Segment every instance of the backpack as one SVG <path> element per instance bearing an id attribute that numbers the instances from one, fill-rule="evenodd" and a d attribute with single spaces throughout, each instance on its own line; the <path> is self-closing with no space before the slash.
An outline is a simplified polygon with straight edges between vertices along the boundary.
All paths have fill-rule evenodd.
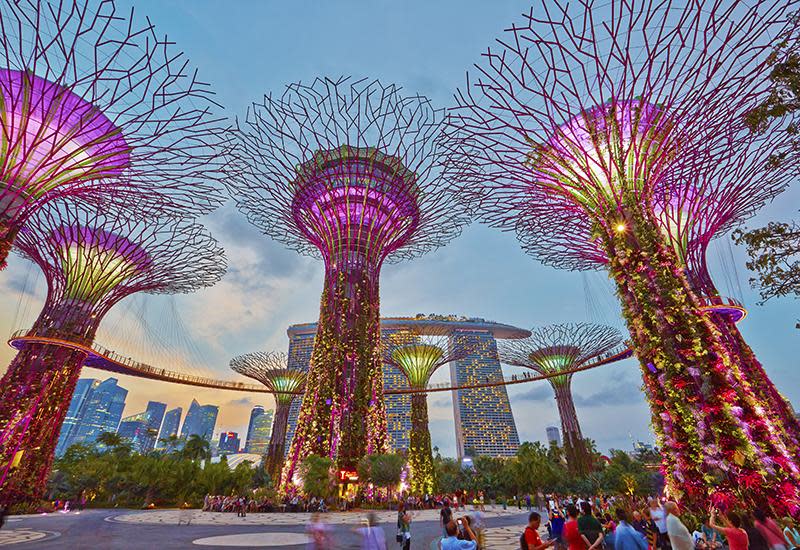
<path id="1" fill-rule="evenodd" d="M 528 525 L 523 532 L 520 537 L 520 549 L 523 550 L 529 550 L 529 547 L 525 537 L 527 530 L 531 529 Z"/>

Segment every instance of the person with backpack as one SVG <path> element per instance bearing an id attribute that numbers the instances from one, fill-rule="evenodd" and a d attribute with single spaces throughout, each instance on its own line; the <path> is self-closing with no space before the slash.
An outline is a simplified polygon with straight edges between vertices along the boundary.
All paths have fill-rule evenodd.
<path id="1" fill-rule="evenodd" d="M 544 550 L 556 544 L 556 539 L 552 539 L 546 542 L 543 542 L 538 532 L 541 522 L 541 518 L 539 512 L 531 512 L 529 516 L 529 522 L 520 538 L 520 548 L 523 550 Z"/>

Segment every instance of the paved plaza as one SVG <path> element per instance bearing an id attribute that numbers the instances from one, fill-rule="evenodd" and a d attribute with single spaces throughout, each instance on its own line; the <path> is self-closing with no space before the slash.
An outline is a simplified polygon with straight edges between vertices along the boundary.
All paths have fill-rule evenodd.
<path id="1" fill-rule="evenodd" d="M 306 543 L 305 529 L 311 515 L 304 513 L 252 513 L 241 519 L 233 513 L 204 512 L 197 510 L 162 510 L 142 511 L 103 509 L 74 512 L 11 517 L 0 533 L 0 546 L 50 549 L 63 548 L 146 549 L 199 548 L 274 548 L 303 549 Z M 515 509 L 503 510 L 499 508 L 484 512 L 486 549 L 515 550 L 526 519 L 526 512 Z M 334 513 L 323 515 L 324 520 L 330 527 L 336 549 L 358 549 L 358 536 L 355 531 L 366 517 L 366 512 Z M 412 548 L 422 550 L 435 549 L 441 533 L 438 521 L 439 510 L 414 511 Z M 396 512 L 381 511 L 376 514 L 386 534 L 390 549 L 395 547 L 394 541 Z M 456 513 L 456 517 L 473 513 L 469 511 Z"/>

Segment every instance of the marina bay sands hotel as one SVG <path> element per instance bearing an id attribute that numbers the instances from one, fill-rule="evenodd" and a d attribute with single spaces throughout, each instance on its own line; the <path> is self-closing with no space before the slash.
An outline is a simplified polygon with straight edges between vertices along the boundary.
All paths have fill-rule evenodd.
<path id="1" fill-rule="evenodd" d="M 530 331 L 477 318 L 435 315 L 418 315 L 406 318 L 385 318 L 381 320 L 382 337 L 391 353 L 392 346 L 403 345 L 402 335 L 410 330 L 420 333 L 446 331 L 451 345 L 469 346 L 471 354 L 450 363 L 450 377 L 452 386 L 462 386 L 503 378 L 497 351 L 496 339 L 515 339 L 530 336 Z M 519 446 L 519 438 L 505 385 L 452 391 L 458 457 L 483 455 L 494 456 L 514 456 Z M 387 419 L 392 451 L 407 449 L 409 442 L 411 398 L 409 394 L 386 395 Z M 316 323 L 292 325 L 288 330 L 289 342 L 288 360 L 289 368 L 304 371 L 308 370 L 317 327 Z M 384 386 L 387 390 L 407 387 L 403 374 L 393 365 L 383 365 Z M 291 409 L 287 433 L 287 447 L 293 437 L 301 401 L 296 398 Z"/>

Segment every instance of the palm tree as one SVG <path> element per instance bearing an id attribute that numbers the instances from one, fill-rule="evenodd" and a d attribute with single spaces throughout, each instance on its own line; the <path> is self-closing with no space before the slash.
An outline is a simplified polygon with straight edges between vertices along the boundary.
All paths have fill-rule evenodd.
<path id="1" fill-rule="evenodd" d="M 120 446 L 123 441 L 122 437 L 118 434 L 113 432 L 103 432 L 96 438 L 96 443 L 109 449 Z"/>
<path id="2" fill-rule="evenodd" d="M 183 448 L 182 452 L 183 456 L 191 460 L 208 460 L 211 456 L 210 446 L 209 442 L 200 436 L 195 434 L 189 436 Z"/>

